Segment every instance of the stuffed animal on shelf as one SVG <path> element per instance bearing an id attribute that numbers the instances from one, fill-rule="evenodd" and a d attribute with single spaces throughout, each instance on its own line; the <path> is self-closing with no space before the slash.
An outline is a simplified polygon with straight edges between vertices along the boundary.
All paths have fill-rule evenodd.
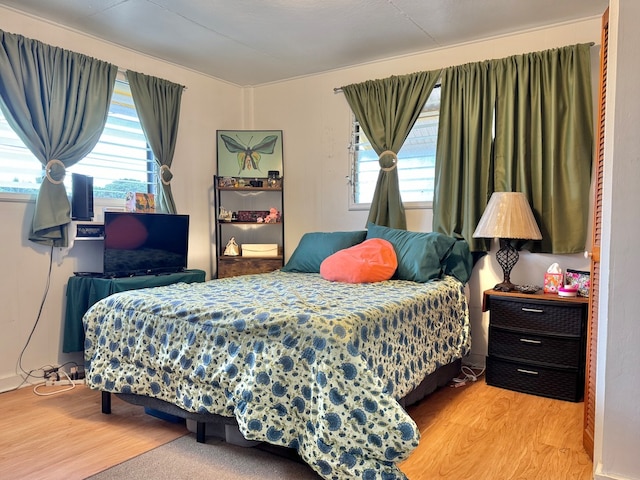
<path id="1" fill-rule="evenodd" d="M 260 223 L 264 222 L 265 223 L 278 223 L 280 220 L 280 213 L 278 210 L 274 208 L 270 208 L 269 214 L 263 218 L 259 218 L 256 220 Z"/>

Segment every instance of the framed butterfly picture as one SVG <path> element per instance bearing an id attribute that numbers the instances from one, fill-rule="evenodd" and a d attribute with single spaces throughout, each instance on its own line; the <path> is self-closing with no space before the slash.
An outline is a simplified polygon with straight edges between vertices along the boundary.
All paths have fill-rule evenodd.
<path id="1" fill-rule="evenodd" d="M 283 145 L 282 130 L 217 130 L 217 172 L 220 177 L 264 178 L 268 176 L 269 171 L 278 171 L 279 175 L 283 175 Z"/>

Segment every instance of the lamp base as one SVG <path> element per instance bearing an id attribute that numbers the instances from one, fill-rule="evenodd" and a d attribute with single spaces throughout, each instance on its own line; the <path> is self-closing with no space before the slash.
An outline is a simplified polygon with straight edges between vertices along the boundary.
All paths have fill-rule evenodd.
<path id="1" fill-rule="evenodd" d="M 503 281 L 503 282 L 496 284 L 493 289 L 497 291 L 504 292 L 508 292 L 512 291 L 516 289 L 516 285 L 512 283 L 509 281 Z"/>
<path id="2" fill-rule="evenodd" d="M 509 239 L 500 239 L 500 248 L 496 255 L 496 259 L 503 271 L 503 281 L 495 286 L 494 289 L 498 291 L 507 292 L 514 290 L 515 286 L 510 280 L 510 274 L 513 267 L 517 262 L 519 258 L 519 255 L 516 249 L 514 248 Z"/>

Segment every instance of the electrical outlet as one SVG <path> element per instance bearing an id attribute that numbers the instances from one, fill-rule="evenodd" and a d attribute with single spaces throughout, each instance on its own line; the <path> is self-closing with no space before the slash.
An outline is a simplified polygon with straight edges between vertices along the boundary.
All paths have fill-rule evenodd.
<path id="1" fill-rule="evenodd" d="M 82 385 L 86 384 L 84 379 L 76 380 L 70 380 L 66 379 L 58 380 L 47 379 L 45 382 L 46 387 L 47 386 L 69 386 L 73 384 L 74 385 Z"/>

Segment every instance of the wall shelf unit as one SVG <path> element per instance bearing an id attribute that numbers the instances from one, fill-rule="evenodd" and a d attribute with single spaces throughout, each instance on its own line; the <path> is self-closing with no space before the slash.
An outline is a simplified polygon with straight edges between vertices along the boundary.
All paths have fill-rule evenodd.
<path id="1" fill-rule="evenodd" d="M 278 177 L 277 185 L 271 187 L 268 178 L 254 178 L 250 180 L 261 186 L 229 186 L 227 177 L 214 176 L 216 243 L 216 278 L 268 272 L 281 268 L 284 263 L 284 238 L 283 179 Z M 253 251 L 250 257 L 247 251 L 243 252 L 243 245 L 257 245 L 261 247 L 275 244 L 275 250 L 261 255 Z M 240 254 L 236 256 L 224 255 L 225 247 L 232 237 L 240 248 Z M 279 220 L 274 223 L 259 222 L 257 218 L 264 218 L 274 207 L 279 213 Z M 220 215 L 223 210 L 233 214 L 233 220 Z M 248 184 L 249 179 L 241 179 Z"/>

